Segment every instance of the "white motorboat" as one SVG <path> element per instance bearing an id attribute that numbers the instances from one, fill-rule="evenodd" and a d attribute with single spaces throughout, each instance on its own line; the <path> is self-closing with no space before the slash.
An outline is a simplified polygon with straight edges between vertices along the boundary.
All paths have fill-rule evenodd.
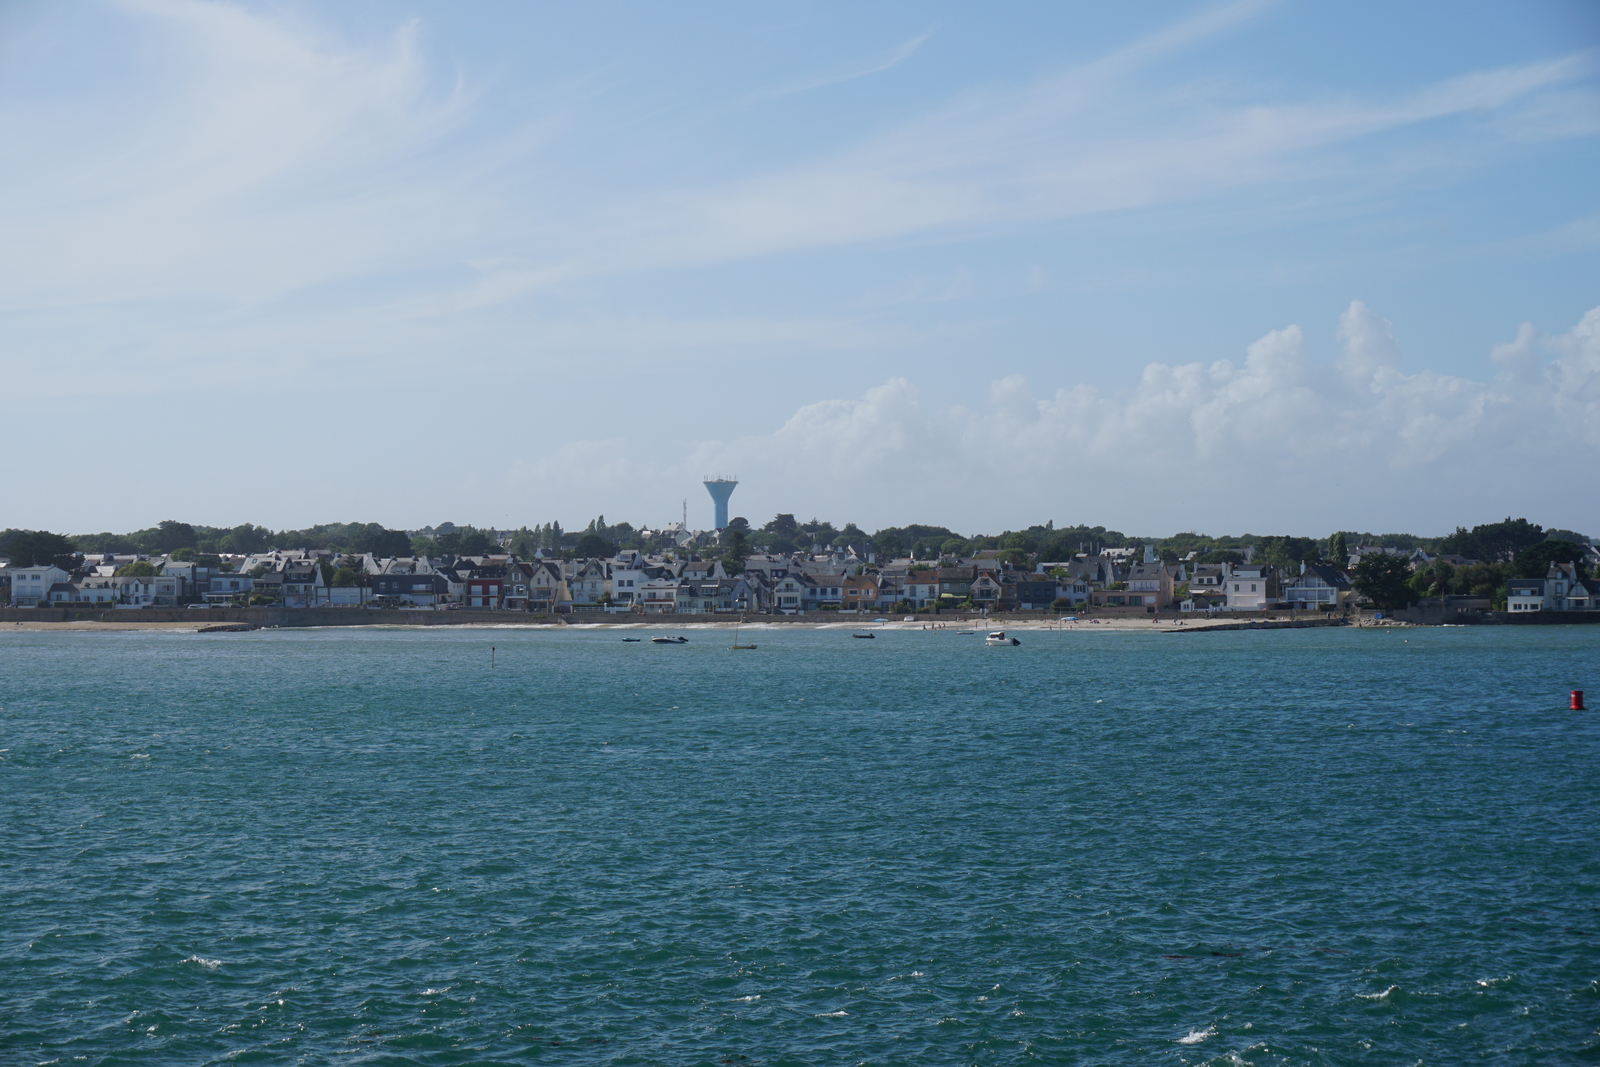
<path id="1" fill-rule="evenodd" d="M 987 634 L 985 641 L 985 645 L 998 646 L 1016 646 L 1021 644 L 1020 640 L 1013 637 L 1008 637 L 1004 631 L 995 631 Z"/>

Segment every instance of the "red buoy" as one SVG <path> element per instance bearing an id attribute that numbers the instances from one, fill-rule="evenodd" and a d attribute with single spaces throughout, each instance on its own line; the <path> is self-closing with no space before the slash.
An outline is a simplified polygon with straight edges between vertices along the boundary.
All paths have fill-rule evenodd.
<path id="1" fill-rule="evenodd" d="M 1580 711 L 1585 710 L 1584 701 L 1584 690 L 1571 690 L 1570 710 Z"/>

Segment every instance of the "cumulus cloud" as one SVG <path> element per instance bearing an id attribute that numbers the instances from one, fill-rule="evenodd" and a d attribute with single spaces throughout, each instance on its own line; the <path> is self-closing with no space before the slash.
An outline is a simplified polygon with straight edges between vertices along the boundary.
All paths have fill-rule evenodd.
<path id="1" fill-rule="evenodd" d="M 1311 362 L 1299 326 L 1272 331 L 1248 347 L 1241 362 L 1149 364 L 1131 390 L 1111 396 L 1083 384 L 1039 396 L 1020 375 L 995 380 L 984 404 L 939 409 L 924 405 L 910 379 L 892 378 L 854 399 L 829 400 L 799 408 L 774 434 L 700 446 L 688 466 L 709 469 L 738 468 L 756 480 L 784 485 L 798 509 L 884 524 L 985 514 L 1014 525 L 1045 520 L 1111 522 L 1156 534 L 1182 527 L 1320 532 L 1341 527 L 1407 527 L 1423 532 L 1520 511 L 1579 528 L 1600 528 L 1600 511 L 1587 487 L 1600 454 L 1600 307 L 1565 334 L 1545 338 L 1529 325 L 1489 355 L 1491 375 L 1480 381 L 1423 370 L 1406 374 L 1391 324 L 1356 300 L 1339 319 L 1342 353 L 1332 367 Z"/>

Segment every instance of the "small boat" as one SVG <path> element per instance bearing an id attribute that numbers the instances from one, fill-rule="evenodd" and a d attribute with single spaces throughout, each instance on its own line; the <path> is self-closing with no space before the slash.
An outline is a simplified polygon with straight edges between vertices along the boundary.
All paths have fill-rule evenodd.
<path id="1" fill-rule="evenodd" d="M 688 638 L 680 636 L 659 636 L 651 639 L 651 643 L 673 645 L 679 645 L 688 643 Z"/>
<path id="2" fill-rule="evenodd" d="M 621 640 L 625 643 L 640 643 L 642 639 L 634 637 L 626 637 Z"/>
<path id="3" fill-rule="evenodd" d="M 1020 640 L 1013 637 L 1008 637 L 1004 631 L 995 631 L 987 634 L 985 641 L 985 645 L 998 646 L 1016 646 L 1021 644 Z"/>
<path id="4" fill-rule="evenodd" d="M 733 638 L 733 644 L 730 645 L 730 650 L 756 650 L 756 644 L 742 645 L 738 643 L 739 630 L 742 626 L 744 620 L 742 616 L 736 623 Z"/>
<path id="5" fill-rule="evenodd" d="M 964 631 L 957 631 L 956 635 L 961 636 L 971 636 L 977 633 L 974 631 L 966 630 Z"/>
<path id="6" fill-rule="evenodd" d="M 872 633 L 852 633 L 852 638 L 861 639 L 875 639 L 876 635 Z"/>

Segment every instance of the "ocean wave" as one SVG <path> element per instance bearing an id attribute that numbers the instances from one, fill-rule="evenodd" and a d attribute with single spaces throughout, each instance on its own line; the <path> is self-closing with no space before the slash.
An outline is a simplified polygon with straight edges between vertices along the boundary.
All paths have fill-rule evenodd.
<path id="1" fill-rule="evenodd" d="M 208 970 L 214 970 L 218 968 L 222 965 L 222 961 L 214 959 L 209 959 L 196 955 L 192 955 L 180 961 L 180 964 L 196 964 Z"/>
<path id="2" fill-rule="evenodd" d="M 1214 1027 L 1209 1026 L 1204 1030 L 1192 1030 L 1184 1036 L 1177 1039 L 1176 1043 L 1183 1045 L 1192 1045 L 1200 1043 L 1217 1033 Z"/>

